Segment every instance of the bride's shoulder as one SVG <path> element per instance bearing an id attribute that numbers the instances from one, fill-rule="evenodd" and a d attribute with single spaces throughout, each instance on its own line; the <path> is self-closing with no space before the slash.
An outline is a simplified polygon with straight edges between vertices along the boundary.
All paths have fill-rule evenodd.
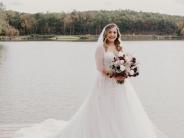
<path id="1" fill-rule="evenodd" d="M 99 53 L 103 53 L 104 52 L 104 48 L 102 46 L 98 46 L 96 49 L 96 52 Z"/>

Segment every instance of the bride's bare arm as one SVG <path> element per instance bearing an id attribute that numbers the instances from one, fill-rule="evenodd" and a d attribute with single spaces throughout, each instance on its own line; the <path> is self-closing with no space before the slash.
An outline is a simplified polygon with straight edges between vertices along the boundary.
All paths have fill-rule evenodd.
<path id="1" fill-rule="evenodd" d="M 96 63 L 96 67 L 98 71 L 103 72 L 105 71 L 103 71 L 104 69 L 104 58 L 103 60 L 104 54 L 103 47 L 100 47 L 100 46 L 96 48 L 95 59 Z"/>
<path id="2" fill-rule="evenodd" d="M 120 76 L 116 76 L 118 77 L 113 76 L 112 71 L 104 68 L 102 71 L 102 74 L 111 78 L 114 78 L 116 80 L 124 80 L 125 78 L 126 77 Z"/>

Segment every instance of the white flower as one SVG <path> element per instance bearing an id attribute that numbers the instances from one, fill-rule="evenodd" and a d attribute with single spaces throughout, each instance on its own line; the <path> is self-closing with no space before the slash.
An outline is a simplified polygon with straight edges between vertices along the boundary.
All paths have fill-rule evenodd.
<path id="1" fill-rule="evenodd" d="M 129 66 L 125 66 L 127 72 L 130 72 L 130 67 Z"/>
<path id="2" fill-rule="evenodd" d="M 119 60 L 118 60 L 114 62 L 114 65 L 117 65 L 115 66 L 119 65 Z"/>
<path id="3" fill-rule="evenodd" d="M 125 66 L 123 65 L 121 65 L 120 68 L 121 71 L 124 71 L 125 70 Z"/>
<path id="4" fill-rule="evenodd" d="M 118 56 L 121 57 L 123 57 L 124 54 L 121 50 L 119 53 L 118 51 Z"/>
<path id="5" fill-rule="evenodd" d="M 131 58 L 130 57 L 126 55 L 125 58 L 126 62 L 130 62 Z"/>
<path id="6" fill-rule="evenodd" d="M 131 69 L 129 73 L 131 74 L 129 75 L 131 75 L 135 74 L 134 73 L 133 69 L 132 71 Z"/>
<path id="7" fill-rule="evenodd" d="M 123 64 L 124 64 L 124 60 L 120 60 L 120 63 Z"/>

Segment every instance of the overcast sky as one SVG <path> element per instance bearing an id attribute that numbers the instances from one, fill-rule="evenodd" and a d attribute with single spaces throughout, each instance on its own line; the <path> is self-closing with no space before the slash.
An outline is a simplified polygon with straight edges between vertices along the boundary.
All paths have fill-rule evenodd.
<path id="1" fill-rule="evenodd" d="M 6 7 L 6 9 L 11 10 L 9 9 L 22 12 L 36 13 L 37 12 L 60 12 L 62 11 L 69 12 L 75 9 L 76 10 L 80 11 L 89 10 L 111 10 L 124 9 L 128 9 L 137 11 L 154 12 L 164 13 L 174 15 L 180 15 L 184 16 L 184 0 L 0 0 L 2 2 L 3 2 Z"/>

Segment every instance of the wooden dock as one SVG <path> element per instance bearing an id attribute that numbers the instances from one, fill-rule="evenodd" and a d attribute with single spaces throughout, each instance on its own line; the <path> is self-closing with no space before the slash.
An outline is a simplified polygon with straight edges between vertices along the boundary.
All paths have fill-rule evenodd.
<path id="1" fill-rule="evenodd" d="M 16 131 L 23 127 L 28 127 L 32 125 L 30 124 L 3 124 L 5 125 L 0 125 L 0 138 L 12 138 L 14 133 L 16 132 L 14 131 Z"/>

